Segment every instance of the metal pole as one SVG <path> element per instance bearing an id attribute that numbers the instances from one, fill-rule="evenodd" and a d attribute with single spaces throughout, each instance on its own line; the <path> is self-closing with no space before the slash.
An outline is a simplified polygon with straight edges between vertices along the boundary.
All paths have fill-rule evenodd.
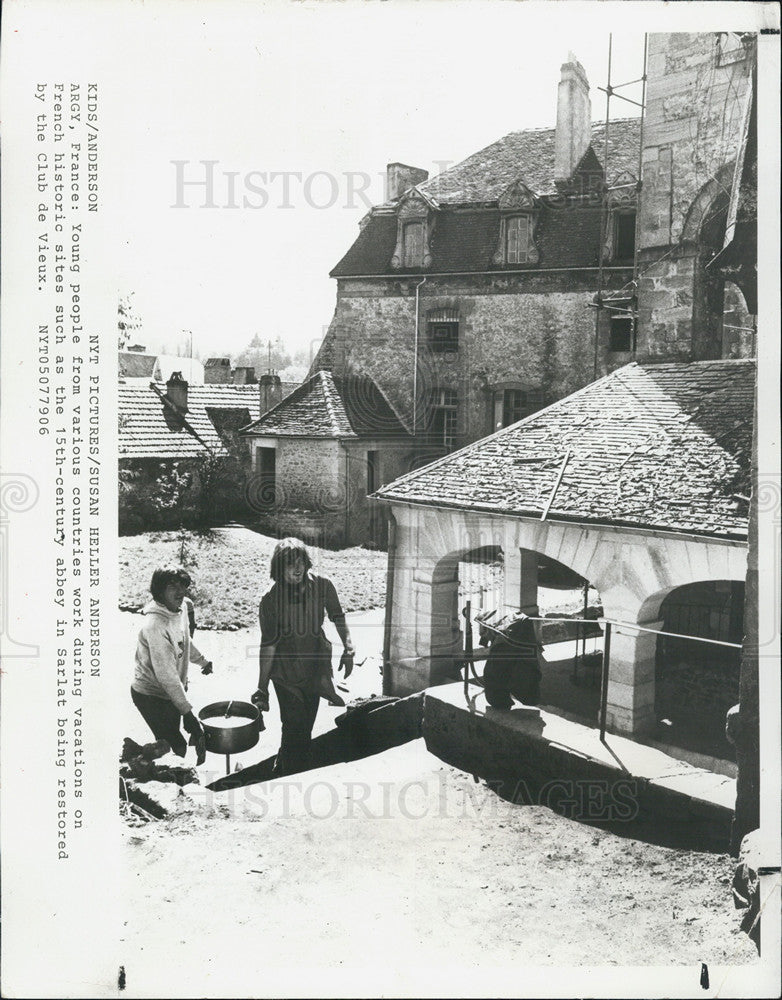
<path id="1" fill-rule="evenodd" d="M 600 714 L 600 740 L 604 742 L 606 727 L 607 702 L 611 635 L 612 624 L 607 621 L 605 631 L 602 668 L 601 689 Z"/>
<path id="2" fill-rule="evenodd" d="M 465 700 L 469 700 L 469 675 L 471 662 L 471 658 L 473 653 L 473 643 L 471 613 L 471 601 L 467 600 L 463 613 L 465 620 L 465 631 L 464 646 L 465 658 L 464 667 L 465 671 L 464 680 L 464 692 Z"/>
<path id="3" fill-rule="evenodd" d="M 632 283 L 634 300 L 632 331 L 632 348 L 634 358 L 637 350 L 638 302 L 638 259 L 640 235 L 640 218 L 642 183 L 643 155 L 643 144 L 646 92 L 648 51 L 648 34 L 644 34 L 644 41 L 641 109 L 640 121 L 636 206 L 636 226 L 634 246 L 633 277 Z"/>
<path id="4" fill-rule="evenodd" d="M 603 168 L 604 172 L 600 203 L 598 277 L 598 299 L 595 322 L 593 373 L 593 379 L 597 380 L 598 376 L 599 354 L 599 340 L 600 318 L 602 311 L 603 275 L 608 179 L 608 152 L 610 101 L 612 92 L 611 79 L 612 45 L 612 33 L 609 34 L 607 76 L 605 124 L 604 129 L 604 157 Z"/>

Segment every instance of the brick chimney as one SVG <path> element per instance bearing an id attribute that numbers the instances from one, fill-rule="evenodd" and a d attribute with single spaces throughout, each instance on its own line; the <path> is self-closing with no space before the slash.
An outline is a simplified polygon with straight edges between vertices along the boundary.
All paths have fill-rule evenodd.
<path id="1" fill-rule="evenodd" d="M 182 372 L 173 372 L 166 384 L 167 394 L 168 400 L 182 413 L 188 412 L 188 382 L 182 378 Z"/>
<path id="2" fill-rule="evenodd" d="M 268 373 L 260 376 L 259 380 L 260 394 L 260 406 L 262 414 L 280 402 L 282 398 L 282 384 L 279 375 Z"/>
<path id="3" fill-rule="evenodd" d="M 428 179 L 428 171 L 400 163 L 391 163 L 387 165 L 386 184 L 386 200 L 396 200 L 407 190 L 413 186 L 422 183 Z"/>
<path id="4" fill-rule="evenodd" d="M 555 141 L 554 178 L 557 183 L 566 182 L 572 177 L 574 170 L 591 143 L 591 101 L 589 95 L 589 83 L 584 69 L 571 51 L 568 55 L 568 61 L 561 66 L 561 79 L 558 87 Z"/>

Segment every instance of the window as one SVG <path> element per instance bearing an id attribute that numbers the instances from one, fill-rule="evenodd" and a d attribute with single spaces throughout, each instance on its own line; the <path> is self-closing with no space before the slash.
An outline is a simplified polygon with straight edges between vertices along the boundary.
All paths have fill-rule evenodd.
<path id="1" fill-rule="evenodd" d="M 428 429 L 433 442 L 444 447 L 449 450 L 455 446 L 457 434 L 457 394 L 454 390 L 435 388 L 430 391 L 430 408 Z"/>
<path id="2" fill-rule="evenodd" d="M 614 259 L 619 260 L 632 260 L 635 254 L 636 211 L 624 211 L 615 213 L 614 220 Z"/>
<path id="3" fill-rule="evenodd" d="M 262 447 L 256 447 L 256 465 L 257 485 L 255 492 L 254 500 L 259 510 L 274 508 L 276 500 L 276 448 Z"/>
<path id="4" fill-rule="evenodd" d="M 458 351 L 459 341 L 459 318 L 458 311 L 451 309 L 438 309 L 429 311 L 427 318 L 427 346 L 432 353 L 453 353 Z"/>
<path id="5" fill-rule="evenodd" d="M 506 427 L 521 420 L 528 413 L 528 408 L 527 393 L 521 390 L 515 389 L 506 389 L 503 394 L 503 403 L 502 426 Z"/>
<path id="6" fill-rule="evenodd" d="M 507 382 L 493 385 L 489 387 L 491 391 L 490 414 L 491 421 L 489 433 L 493 432 L 516 423 L 540 409 L 545 405 L 544 396 L 540 389 L 518 382 Z"/>
<path id="7" fill-rule="evenodd" d="M 530 259 L 531 241 L 531 220 L 529 215 L 520 215 L 507 218 L 505 226 L 506 263 L 511 264 L 527 263 Z"/>
<path id="8" fill-rule="evenodd" d="M 425 223 L 420 221 L 405 223 L 403 230 L 403 268 L 418 268 L 423 266 L 424 255 Z"/>
<path id="9" fill-rule="evenodd" d="M 612 315 L 610 319 L 610 344 L 609 348 L 611 352 L 628 352 L 632 350 L 633 330 L 633 318 L 630 316 L 618 315 Z"/>

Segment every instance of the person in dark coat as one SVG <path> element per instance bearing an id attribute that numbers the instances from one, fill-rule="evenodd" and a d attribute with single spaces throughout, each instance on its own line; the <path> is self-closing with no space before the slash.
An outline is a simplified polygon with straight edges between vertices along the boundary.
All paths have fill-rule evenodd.
<path id="1" fill-rule="evenodd" d="M 347 678 L 353 670 L 353 645 L 338 596 L 332 580 L 311 572 L 312 562 L 304 543 L 294 538 L 280 540 L 275 548 L 270 569 L 273 584 L 260 600 L 259 613 L 261 635 L 258 687 L 251 699 L 263 713 L 269 710 L 268 682 L 273 682 L 280 710 L 282 729 L 281 743 L 275 766 L 275 774 L 280 775 L 305 770 L 310 766 L 310 750 L 311 736 L 321 696 L 335 704 L 344 704 L 332 687 L 331 646 L 322 629 L 326 613 L 335 626 L 344 648 L 339 667 Z"/>
<path id="2" fill-rule="evenodd" d="M 511 709 L 514 698 L 526 705 L 537 705 L 540 699 L 540 682 L 542 675 L 540 667 L 542 648 L 535 632 L 534 620 L 520 612 L 508 625 L 503 625 L 497 630 L 487 629 L 492 638 L 490 649 L 483 673 L 485 695 L 489 706 L 500 709 Z"/>

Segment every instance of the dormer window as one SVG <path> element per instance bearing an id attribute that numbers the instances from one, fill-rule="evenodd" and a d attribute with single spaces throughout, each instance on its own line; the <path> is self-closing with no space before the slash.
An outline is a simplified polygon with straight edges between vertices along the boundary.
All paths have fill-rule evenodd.
<path id="1" fill-rule="evenodd" d="M 416 188 L 413 188 L 401 197 L 397 213 L 397 239 L 391 262 L 392 269 L 420 270 L 430 267 L 432 262 L 430 246 L 434 229 L 437 206 L 435 202 Z"/>
<path id="2" fill-rule="evenodd" d="M 492 261 L 495 265 L 514 266 L 538 263 L 540 255 L 535 240 L 535 231 L 540 212 L 540 204 L 535 194 L 520 181 L 515 181 L 499 196 L 498 203 L 500 214 L 500 239 Z"/>
<path id="3" fill-rule="evenodd" d="M 413 221 L 403 225 L 403 268 L 418 268 L 423 267 L 425 235 L 425 222 Z"/>
<path id="4" fill-rule="evenodd" d="M 526 214 L 513 216 L 506 220 L 505 231 L 506 263 L 511 264 L 527 264 L 530 260 L 531 240 L 531 217 Z"/>

